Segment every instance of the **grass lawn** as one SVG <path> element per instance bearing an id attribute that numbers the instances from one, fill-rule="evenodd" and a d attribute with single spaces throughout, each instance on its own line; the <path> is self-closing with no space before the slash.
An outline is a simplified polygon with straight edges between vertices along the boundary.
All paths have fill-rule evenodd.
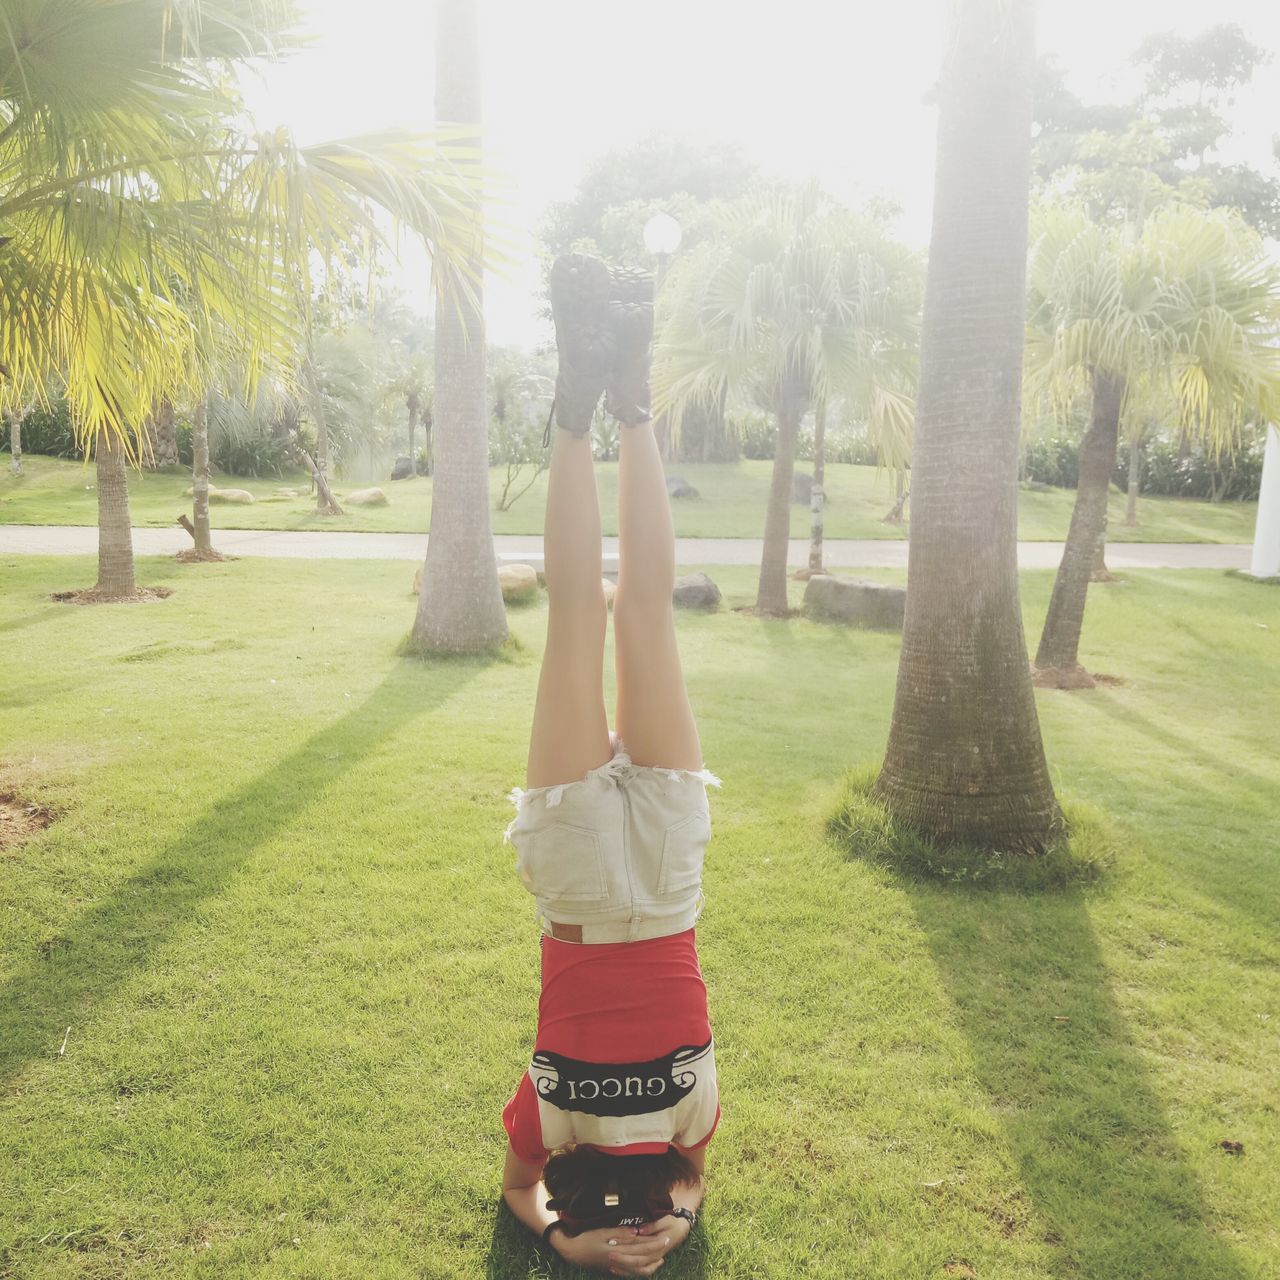
<path id="1" fill-rule="evenodd" d="M 383 508 L 352 508 L 341 518 L 316 516 L 313 498 L 273 498 L 274 489 L 308 486 L 300 472 L 286 480 L 215 477 L 215 484 L 248 489 L 261 499 L 252 506 L 213 505 L 214 526 L 257 529 L 344 529 L 378 531 L 426 531 L 429 523 L 431 480 L 422 477 L 382 485 L 391 502 Z M 673 502 L 677 535 L 688 537 L 762 537 L 771 463 L 747 460 L 739 464 L 674 465 L 668 470 L 686 478 L 702 496 Z M 0 468 L 0 524 L 96 524 L 95 470 L 78 463 L 26 455 L 22 478 Z M 1124 527 L 1125 496 L 1112 489 L 1109 537 L 1114 541 L 1238 543 L 1252 541 L 1257 503 L 1211 503 L 1169 498 L 1142 499 L 1138 527 Z M 892 476 L 869 467 L 828 466 L 826 536 L 836 538 L 904 538 L 905 530 L 881 522 L 894 501 Z M 167 526 L 192 504 L 182 495 L 191 482 L 188 474 L 130 473 L 131 509 L 135 526 Z M 1075 491 L 1025 489 L 1021 495 L 1020 537 L 1027 540 L 1060 540 L 1066 536 Z M 492 514 L 495 533 L 538 534 L 542 533 L 546 474 L 507 512 Z M 597 464 L 605 533 L 616 534 L 616 463 Z M 792 505 L 792 537 L 809 536 L 808 507 Z M 490 477 L 491 493 L 499 494 L 506 471 L 495 467 Z M 365 485 L 340 482 L 343 494 Z"/>
<path id="2" fill-rule="evenodd" d="M 538 984 L 534 916 L 501 835 L 522 770 L 546 614 L 541 604 L 511 613 L 516 644 L 502 660 L 422 663 L 393 656 L 413 609 L 401 564 L 244 560 L 200 567 L 143 559 L 142 580 L 175 588 L 163 603 L 81 608 L 50 603 L 47 592 L 93 581 L 87 559 L 5 559 L 0 607 L 9 658 L 0 745 L 4 782 L 62 814 L 48 830 L 0 859 L 0 1277 L 335 1280 L 562 1275 L 500 1207 L 501 1107 L 528 1060 Z M 883 751 L 893 690 L 897 637 L 734 614 L 680 615 L 681 644 L 709 767 L 720 775 L 699 940 L 717 1040 L 724 1118 L 709 1154 L 711 1192 L 695 1237 L 660 1273 L 683 1278 L 1230 1280 L 1280 1276 L 1280 590 L 1231 575 L 1139 572 L 1091 592 L 1083 659 L 1126 683 L 1085 693 L 1038 694 L 1056 784 L 1115 823 L 1124 853 L 1104 882 L 1041 898 L 915 884 L 839 854 L 821 835 L 845 769 Z M 752 598 L 753 569 L 713 570 L 733 605 Z M 1043 616 L 1050 575 L 1024 577 L 1031 629 Z"/>

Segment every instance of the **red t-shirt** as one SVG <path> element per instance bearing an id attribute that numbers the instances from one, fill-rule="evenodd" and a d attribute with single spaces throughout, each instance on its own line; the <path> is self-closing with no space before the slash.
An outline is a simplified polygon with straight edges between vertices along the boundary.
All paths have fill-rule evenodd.
<path id="1" fill-rule="evenodd" d="M 679 934 L 631 943 L 578 944 L 542 937 L 542 986 L 535 1051 L 530 1066 L 502 1115 L 515 1154 L 532 1164 L 543 1161 L 549 1151 L 569 1141 L 589 1143 L 618 1154 L 665 1150 L 670 1142 L 689 1150 L 709 1142 L 720 1115 L 707 997 L 692 928 Z"/>

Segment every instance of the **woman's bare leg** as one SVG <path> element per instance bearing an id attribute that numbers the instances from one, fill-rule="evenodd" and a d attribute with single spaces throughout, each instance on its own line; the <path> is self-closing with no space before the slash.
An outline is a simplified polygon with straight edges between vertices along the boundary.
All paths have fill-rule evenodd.
<path id="1" fill-rule="evenodd" d="M 620 427 L 619 504 L 620 574 L 613 607 L 617 696 L 615 727 L 635 764 L 699 770 L 703 764 L 699 739 L 684 682 L 675 635 L 672 595 L 675 573 L 674 532 L 663 467 L 651 422 Z"/>
<path id="2" fill-rule="evenodd" d="M 601 524 L 590 437 L 554 429 L 544 529 L 545 577 L 549 600 L 548 629 L 533 718 L 526 785 L 536 787 L 575 781 L 611 757 L 603 687 L 603 650 L 608 613 L 602 585 Z"/>

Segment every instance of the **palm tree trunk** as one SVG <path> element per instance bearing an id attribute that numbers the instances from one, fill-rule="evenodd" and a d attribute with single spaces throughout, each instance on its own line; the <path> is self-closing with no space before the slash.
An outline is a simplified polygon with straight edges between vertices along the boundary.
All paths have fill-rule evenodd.
<path id="1" fill-rule="evenodd" d="M 780 393 L 777 412 L 778 434 L 772 471 L 756 606 L 757 612 L 782 616 L 788 612 L 787 581 L 787 561 L 790 533 L 790 511 L 795 455 L 804 403 L 797 387 L 788 386 Z"/>
<path id="2" fill-rule="evenodd" d="M 198 557 L 213 556 L 209 507 L 209 449 L 207 415 L 207 398 L 202 396 L 194 407 L 192 418 L 194 551 Z"/>
<path id="3" fill-rule="evenodd" d="M 11 455 L 11 470 L 14 475 L 22 475 L 22 448 L 21 433 L 24 415 L 21 411 L 10 411 L 5 415 L 9 418 Z"/>
<path id="4" fill-rule="evenodd" d="M 179 465 L 174 405 L 165 399 L 156 403 L 146 425 L 145 442 L 143 453 L 143 465 L 149 469 Z"/>
<path id="5" fill-rule="evenodd" d="M 102 428 L 97 435 L 94 447 L 98 497 L 99 550 L 98 555 L 98 580 L 93 590 L 98 599 L 121 600 L 136 596 L 137 590 L 132 543 L 126 460 L 123 444 L 113 432 Z"/>
<path id="6" fill-rule="evenodd" d="M 490 517 L 484 327 L 481 296 L 483 210 L 477 205 L 471 209 L 476 230 L 471 298 L 437 296 L 433 417 L 433 483 L 429 537 L 412 637 L 413 646 L 424 652 L 476 652 L 495 648 L 507 641 L 507 622 L 497 571 Z M 477 0 L 437 0 L 436 117 L 441 122 L 481 124 Z M 461 282 L 446 277 L 440 284 L 455 287 Z M 479 148 L 478 137 L 462 145 Z"/>
<path id="7" fill-rule="evenodd" d="M 815 405 L 815 424 L 813 482 L 811 497 L 811 542 L 808 568 L 810 575 L 823 574 L 823 542 L 825 494 L 824 490 L 826 403 L 821 397 Z"/>
<path id="8" fill-rule="evenodd" d="M 411 465 L 411 474 L 416 473 L 416 462 L 414 452 L 415 436 L 418 413 L 417 405 L 410 402 L 408 409 L 408 455 Z"/>
<path id="9" fill-rule="evenodd" d="M 172 402 L 167 399 L 161 402 L 157 423 L 156 442 L 157 466 L 180 466 L 180 461 L 177 438 L 175 409 Z"/>
<path id="10" fill-rule="evenodd" d="M 1141 438 L 1135 429 L 1131 434 L 1129 445 L 1128 482 L 1125 524 L 1129 527 L 1136 527 L 1138 523 L 1138 501 L 1140 493 L 1141 455 Z"/>
<path id="11" fill-rule="evenodd" d="M 1079 666 L 1078 651 L 1089 581 L 1105 538 L 1109 485 L 1115 466 L 1121 408 L 1125 391 L 1124 378 L 1096 370 L 1093 377 L 1092 423 L 1081 444 L 1077 496 L 1066 541 L 1036 657 L 1037 669 L 1072 671 Z"/>
<path id="12" fill-rule="evenodd" d="M 890 737 L 876 790 L 907 827 L 941 842 L 966 841 L 988 849 L 1041 851 L 1056 828 L 1060 816 L 1045 760 L 1028 664 L 1018 590 L 1016 534 L 1034 46 L 1034 4 L 1007 5 L 1002 13 L 986 0 L 962 0 L 939 85 L 939 117 L 934 216 L 928 270 L 911 485 L 912 500 L 906 616 Z"/>

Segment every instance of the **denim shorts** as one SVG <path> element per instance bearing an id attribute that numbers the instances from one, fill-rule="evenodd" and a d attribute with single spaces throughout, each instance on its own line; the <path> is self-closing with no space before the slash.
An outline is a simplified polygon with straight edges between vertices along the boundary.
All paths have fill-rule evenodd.
<path id="1" fill-rule="evenodd" d="M 503 838 L 515 846 L 519 878 L 536 900 L 539 923 L 549 933 L 553 922 L 581 926 L 583 943 L 636 941 L 678 933 L 692 927 L 701 912 L 703 860 L 711 832 L 707 785 L 720 786 L 720 780 L 708 771 L 633 765 L 621 740 L 611 733 L 612 758 L 576 781 L 537 788 L 515 788 L 508 794 L 517 811 Z"/>

